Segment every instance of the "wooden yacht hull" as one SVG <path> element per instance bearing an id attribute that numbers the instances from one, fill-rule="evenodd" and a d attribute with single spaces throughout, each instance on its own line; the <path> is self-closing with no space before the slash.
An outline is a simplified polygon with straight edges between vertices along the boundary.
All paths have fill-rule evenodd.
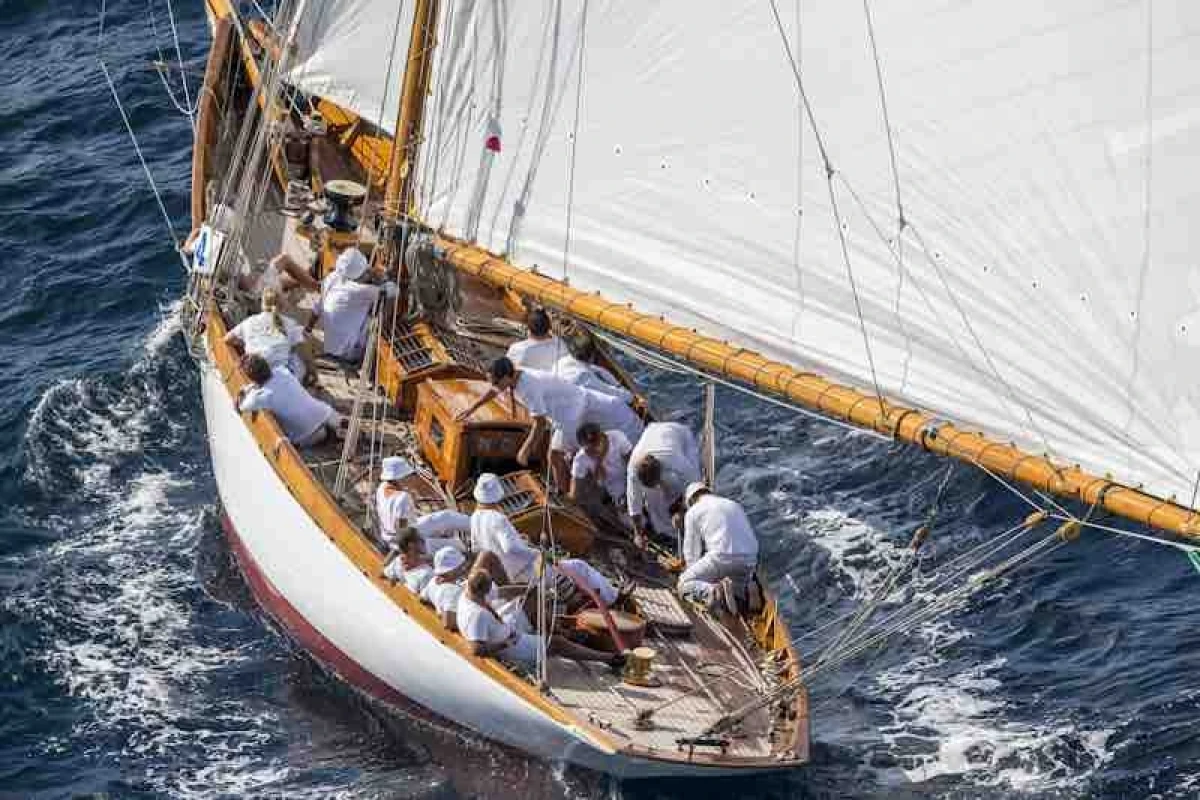
<path id="1" fill-rule="evenodd" d="M 659 760 L 617 751 L 579 727 L 559 722 L 497 681 L 437 639 L 391 599 L 341 551 L 310 516 L 264 456 L 255 437 L 235 408 L 229 391 L 215 366 L 201 366 L 203 399 L 214 472 L 224 510 L 225 530 L 245 577 L 261 607 L 306 651 L 338 676 L 381 703 L 401 708 L 411 700 L 439 717 L 540 758 L 566 762 L 626 778 L 745 773 L 756 769 Z"/>

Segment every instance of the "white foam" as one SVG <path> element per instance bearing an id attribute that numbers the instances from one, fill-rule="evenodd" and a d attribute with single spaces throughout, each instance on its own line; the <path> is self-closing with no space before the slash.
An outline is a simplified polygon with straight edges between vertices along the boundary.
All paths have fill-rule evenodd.
<path id="1" fill-rule="evenodd" d="M 889 708 L 893 721 L 880 730 L 884 742 L 908 781 L 923 782 L 943 775 L 955 775 L 978 786 L 1003 787 L 1022 792 L 1078 787 L 1110 760 L 1112 754 L 1106 747 L 1112 731 L 1081 728 L 1067 720 L 1032 723 L 1012 719 L 998 673 L 1006 661 L 1001 657 L 954 672 L 944 653 L 972 635 L 945 615 L 920 626 L 911 632 L 920 642 L 919 655 L 876 676 L 873 690 L 876 702 Z M 832 567 L 847 579 L 856 598 L 880 583 L 903 555 L 903 550 L 867 524 L 831 509 L 809 513 L 804 522 L 809 537 L 829 554 Z"/>

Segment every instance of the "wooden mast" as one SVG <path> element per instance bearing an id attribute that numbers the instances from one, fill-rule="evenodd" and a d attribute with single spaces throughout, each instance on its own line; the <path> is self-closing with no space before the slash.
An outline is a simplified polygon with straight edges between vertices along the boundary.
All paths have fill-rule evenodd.
<path id="1" fill-rule="evenodd" d="M 438 0 L 416 0 L 400 105 L 389 165 L 388 178 L 385 189 L 383 212 L 386 223 L 393 225 L 402 217 L 408 215 L 412 200 L 412 181 L 416 157 L 419 151 L 419 136 L 432 66 L 431 54 L 436 43 L 435 29 L 438 11 Z"/>
<path id="2" fill-rule="evenodd" d="M 440 254 L 455 268 L 492 286 L 507 289 L 659 351 L 672 354 L 700 368 L 859 427 L 879 432 L 939 454 L 980 466 L 1002 478 L 1103 509 L 1127 519 L 1193 539 L 1200 539 L 1200 514 L 1191 509 L 1082 470 L 1079 466 L 1065 466 L 976 432 L 967 431 L 925 411 L 896 404 L 765 357 L 652 316 L 519 267 L 479 247 L 440 234 L 434 242 Z"/>

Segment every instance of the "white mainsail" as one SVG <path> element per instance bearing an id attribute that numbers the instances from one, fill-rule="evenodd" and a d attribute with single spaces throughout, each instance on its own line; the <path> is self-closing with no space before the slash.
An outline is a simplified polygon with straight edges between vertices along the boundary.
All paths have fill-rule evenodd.
<path id="1" fill-rule="evenodd" d="M 884 122 L 879 78 L 864 3 L 771 0 L 481 3 L 445 0 L 425 128 L 418 199 L 427 221 L 549 275 L 794 364 L 813 365 L 988 433 L 1188 504 L 1200 464 L 1200 373 L 1192 368 L 1200 341 L 1200 270 L 1197 265 L 1200 75 L 1192 67 L 1200 41 L 1200 5 L 1186 0 L 969 3 L 923 1 L 869 4 L 891 134 Z M 845 256 L 813 123 L 804 115 L 790 48 L 830 163 Z M 900 234 L 897 195 L 908 225 Z"/>
<path id="2" fill-rule="evenodd" d="M 296 38 L 296 53 L 287 77 L 288 82 L 309 93 L 329 99 L 388 132 L 394 132 L 410 40 L 414 2 L 401 0 L 311 0 L 302 11 Z"/>

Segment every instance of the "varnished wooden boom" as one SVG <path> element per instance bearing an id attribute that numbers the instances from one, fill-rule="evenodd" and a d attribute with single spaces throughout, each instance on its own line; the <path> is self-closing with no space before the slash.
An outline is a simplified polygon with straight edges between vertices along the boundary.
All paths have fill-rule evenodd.
<path id="1" fill-rule="evenodd" d="M 846 422 L 914 444 L 936 454 L 952 457 L 981 467 L 997 475 L 1063 497 L 1093 504 L 1121 517 L 1190 538 L 1200 538 L 1200 515 L 1196 511 L 1086 472 L 1076 466 L 1058 466 L 1045 457 L 1031 454 L 1009 443 L 998 442 L 978 432 L 966 431 L 927 412 L 881 400 L 875 396 L 769 359 L 753 351 L 737 347 L 603 298 L 519 267 L 483 249 L 442 235 L 435 241 L 449 263 L 462 272 L 497 287 L 508 289 L 659 351 L 677 356 L 696 366 Z"/>

